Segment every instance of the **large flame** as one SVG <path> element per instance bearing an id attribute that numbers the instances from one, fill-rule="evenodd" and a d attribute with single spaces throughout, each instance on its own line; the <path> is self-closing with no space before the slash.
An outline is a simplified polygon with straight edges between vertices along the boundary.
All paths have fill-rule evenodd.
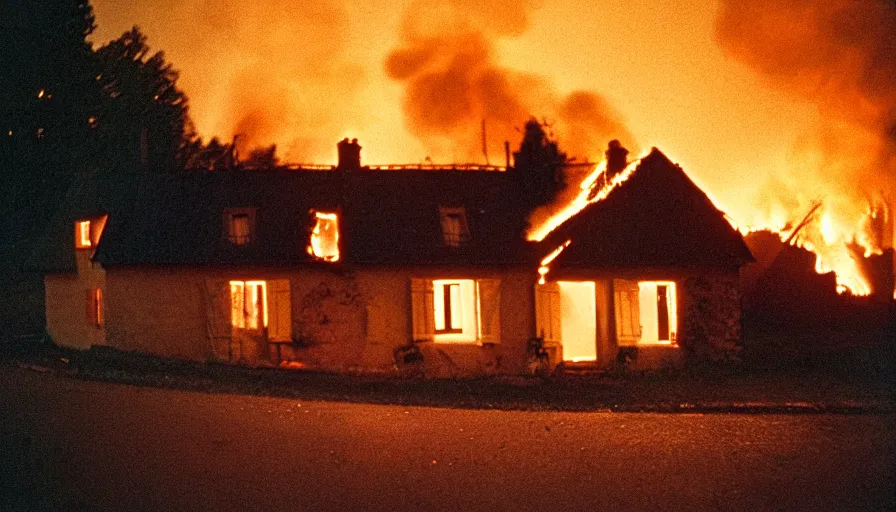
<path id="1" fill-rule="evenodd" d="M 606 161 L 595 166 L 594 170 L 584 178 L 577 188 L 577 192 L 573 199 L 564 205 L 547 205 L 536 210 L 530 218 L 531 227 L 527 234 L 527 239 L 531 241 L 542 241 L 550 232 L 583 209 L 589 204 L 602 200 L 614 189 L 630 177 L 640 162 L 640 158 L 629 163 L 624 170 L 618 173 L 608 181 L 602 179 L 606 172 Z"/>

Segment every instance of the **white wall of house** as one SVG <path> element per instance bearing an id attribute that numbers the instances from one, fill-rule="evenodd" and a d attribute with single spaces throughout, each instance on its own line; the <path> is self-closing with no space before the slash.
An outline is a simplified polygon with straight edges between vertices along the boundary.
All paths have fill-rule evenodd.
<path id="1" fill-rule="evenodd" d="M 524 372 L 526 365 L 526 341 L 534 334 L 533 287 L 538 275 L 522 270 L 478 270 L 415 268 L 360 268 L 341 274 L 322 268 L 286 269 L 240 269 L 172 268 L 148 267 L 114 267 L 108 271 L 106 279 L 106 301 L 108 340 L 112 347 L 195 360 L 229 360 L 232 354 L 230 339 L 229 280 L 289 280 L 292 335 L 298 344 L 285 343 L 271 349 L 271 358 L 278 352 L 281 360 L 294 361 L 307 367 L 335 371 L 393 372 L 395 348 L 407 345 L 413 339 L 411 320 L 411 278 L 500 279 L 500 336 L 497 344 L 425 342 L 421 345 L 426 375 L 447 376 Z"/>
<path id="2" fill-rule="evenodd" d="M 105 273 L 103 268 L 90 262 L 91 249 L 76 250 L 76 272 L 70 273 L 48 274 L 45 278 L 45 299 L 47 331 L 56 344 L 68 348 L 87 349 L 94 345 L 104 345 L 106 341 L 106 327 L 96 325 L 95 319 L 90 312 L 89 295 L 90 291 L 96 289 L 102 290 L 105 303 Z"/>

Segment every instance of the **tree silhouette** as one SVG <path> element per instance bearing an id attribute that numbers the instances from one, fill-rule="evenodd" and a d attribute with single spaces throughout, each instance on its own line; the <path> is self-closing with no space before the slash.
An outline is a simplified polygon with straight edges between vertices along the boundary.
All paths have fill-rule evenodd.
<path id="1" fill-rule="evenodd" d="M 151 53 L 145 36 L 138 27 L 134 27 L 96 51 L 101 65 L 99 80 L 103 95 L 102 108 L 95 120 L 104 144 L 107 148 L 107 165 L 118 172 L 140 171 L 169 172 L 184 168 L 194 131 L 188 113 L 188 97 L 175 85 L 179 74 L 166 60 L 163 52 Z"/>
<path id="2" fill-rule="evenodd" d="M 92 9 L 87 0 L 18 0 L 14 2 L 5 2 L 0 20 L 0 81 L 0 187 L 4 228 L 4 238 L 8 241 L 30 236 L 35 229 L 39 229 L 75 176 L 86 171 L 94 147 L 91 135 L 90 120 L 101 99 L 96 82 L 98 63 L 86 37 L 95 29 Z"/>

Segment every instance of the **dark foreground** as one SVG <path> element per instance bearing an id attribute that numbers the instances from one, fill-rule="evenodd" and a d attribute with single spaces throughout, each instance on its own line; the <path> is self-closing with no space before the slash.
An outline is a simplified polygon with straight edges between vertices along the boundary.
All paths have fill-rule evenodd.
<path id="1" fill-rule="evenodd" d="M 472 410 L 343 403 L 169 390 L 76 380 L 54 373 L 5 366 L 0 367 L 0 420 L 3 509 L 110 510 L 643 510 L 647 509 L 750 510 L 893 510 L 896 506 L 894 414 L 826 415 L 642 414 Z"/>
<path id="2" fill-rule="evenodd" d="M 776 369 L 744 365 L 708 368 L 671 373 L 622 374 L 585 371 L 559 371 L 548 377 L 493 376 L 474 379 L 423 379 L 408 375 L 341 375 L 310 371 L 261 368 L 167 359 L 99 347 L 86 351 L 73 351 L 50 346 L 30 345 L 0 351 L 0 364 L 78 379 L 210 393 L 245 394 L 310 401 L 331 401 L 409 406 L 542 411 L 567 411 L 664 412 L 793 413 L 884 414 L 896 412 L 896 370 L 890 360 L 867 354 L 838 353 L 836 358 L 820 359 Z"/>

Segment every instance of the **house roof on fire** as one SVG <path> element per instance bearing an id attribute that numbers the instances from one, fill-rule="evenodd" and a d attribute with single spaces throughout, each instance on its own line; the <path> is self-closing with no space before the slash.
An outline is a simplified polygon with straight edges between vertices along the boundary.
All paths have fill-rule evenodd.
<path id="1" fill-rule="evenodd" d="M 521 187 L 517 173 L 488 170 L 377 170 L 368 168 L 317 170 L 276 169 L 199 171 L 142 177 L 134 187 L 104 182 L 71 190 L 55 231 L 51 234 L 37 259 L 45 272 L 74 271 L 74 221 L 109 213 L 109 218 L 93 259 L 104 265 L 222 265 L 226 266 L 315 264 L 333 266 L 310 256 L 307 249 L 315 211 L 338 213 L 340 264 L 476 266 L 538 265 L 541 258 L 569 239 L 571 243 L 551 264 L 551 275 L 560 276 L 559 272 L 612 267 L 736 267 L 753 259 L 738 232 L 732 228 L 723 215 L 681 169 L 656 149 L 637 164 L 632 176 L 602 200 L 591 204 L 537 243 L 524 240 L 528 213 L 520 209 Z M 235 246 L 227 238 L 226 211 L 253 211 L 254 226 L 249 244 Z M 446 242 L 444 211 L 463 210 L 467 238 L 455 246 Z"/>
<path id="2" fill-rule="evenodd" d="M 402 171 L 342 170 L 320 171 L 271 170 L 263 171 L 204 171 L 148 178 L 130 213 L 109 220 L 109 235 L 102 238 L 95 259 L 105 265 L 148 264 L 199 265 L 285 265 L 314 262 L 307 249 L 314 211 L 339 213 L 340 261 L 363 264 L 465 264 L 500 265 L 537 262 L 537 245 L 524 241 L 525 217 L 516 208 L 513 182 L 507 174 L 493 171 Z M 235 246 L 226 239 L 223 215 L 229 209 L 253 209 L 255 229 L 250 244 Z M 463 207 L 469 238 L 457 248 L 445 244 L 440 209 Z"/>
<path id="3" fill-rule="evenodd" d="M 739 233 L 734 229 L 703 191 L 676 165 L 654 147 L 649 154 L 637 163 L 633 173 L 601 200 L 590 204 L 553 231 L 544 241 L 553 249 L 569 240 L 570 244 L 550 263 L 552 275 L 584 268 L 605 267 L 720 267 L 735 268 L 754 259 Z"/>

